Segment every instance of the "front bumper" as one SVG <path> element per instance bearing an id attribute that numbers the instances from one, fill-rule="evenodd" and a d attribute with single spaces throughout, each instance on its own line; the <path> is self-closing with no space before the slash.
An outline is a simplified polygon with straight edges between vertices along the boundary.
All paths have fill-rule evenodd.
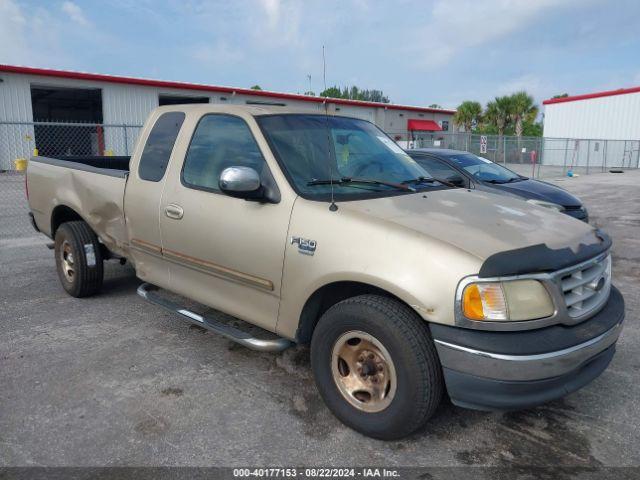
<path id="1" fill-rule="evenodd" d="M 610 298 L 602 310 L 592 317 L 574 326 L 555 325 L 534 330 L 503 332 L 492 332 L 431 324 L 431 330 L 441 362 L 448 392 L 454 404 L 464 407 L 485 410 L 506 410 L 527 408 L 559 398 L 588 384 L 605 370 L 614 355 L 616 342 L 622 329 L 624 314 L 624 301 L 619 291 L 612 286 Z"/>

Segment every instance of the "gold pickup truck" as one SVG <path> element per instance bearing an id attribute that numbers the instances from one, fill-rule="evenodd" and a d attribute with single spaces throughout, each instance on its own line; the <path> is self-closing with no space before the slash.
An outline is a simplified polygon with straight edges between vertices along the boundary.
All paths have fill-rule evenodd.
<path id="1" fill-rule="evenodd" d="M 27 171 L 28 198 L 34 227 L 55 241 L 55 259 L 61 284 L 69 294 L 80 298 L 100 292 L 104 260 L 130 261 L 142 283 L 137 292 L 144 298 L 250 348 L 277 351 L 296 343 L 310 345 L 311 363 L 318 389 L 329 408 L 341 421 L 364 434 L 383 439 L 401 438 L 425 425 L 446 392 L 456 406 L 487 410 L 527 408 L 565 395 L 594 380 L 611 362 L 624 317 L 624 301 L 611 282 L 611 241 L 605 233 L 566 215 L 511 198 L 454 186 L 429 175 L 376 126 L 364 120 L 281 108 L 208 105 L 158 107 L 148 118 L 132 157 L 33 157 Z M 222 322 L 195 310 L 188 302 L 214 308 L 246 322 L 249 328 Z"/>

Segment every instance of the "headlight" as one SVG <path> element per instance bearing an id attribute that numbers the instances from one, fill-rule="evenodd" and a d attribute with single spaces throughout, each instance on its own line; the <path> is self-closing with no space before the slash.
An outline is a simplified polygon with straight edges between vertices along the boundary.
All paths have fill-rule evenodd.
<path id="1" fill-rule="evenodd" d="M 548 317 L 554 313 L 553 303 L 545 287 L 538 280 L 515 280 L 500 282 L 476 282 L 465 285 L 459 296 L 461 311 L 467 319 L 480 321 L 516 321 L 529 320 Z"/>
<path id="2" fill-rule="evenodd" d="M 555 210 L 561 212 L 565 210 L 565 208 L 561 205 L 550 202 L 534 199 L 530 199 L 526 202 L 536 205 Z"/>

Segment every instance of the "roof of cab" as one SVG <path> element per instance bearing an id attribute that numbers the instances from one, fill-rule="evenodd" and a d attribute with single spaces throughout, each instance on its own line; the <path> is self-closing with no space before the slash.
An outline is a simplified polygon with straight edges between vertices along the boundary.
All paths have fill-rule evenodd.
<path id="1" fill-rule="evenodd" d="M 158 111 L 178 111 L 204 113 L 247 113 L 253 116 L 257 116 L 277 114 L 292 114 L 325 115 L 325 110 L 314 111 L 310 109 L 286 107 L 282 106 L 258 105 L 260 106 L 250 105 L 241 105 L 211 104 L 203 103 L 201 104 L 176 104 L 157 107 Z M 330 116 L 349 116 L 338 113 L 326 112 Z"/>

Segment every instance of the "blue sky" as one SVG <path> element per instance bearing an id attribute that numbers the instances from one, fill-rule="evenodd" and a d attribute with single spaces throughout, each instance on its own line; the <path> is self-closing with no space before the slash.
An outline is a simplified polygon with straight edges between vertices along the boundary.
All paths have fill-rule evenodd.
<path id="1" fill-rule="evenodd" d="M 525 88 L 539 101 L 562 92 L 573 94 L 640 85 L 640 3 L 636 0 L 605 1 L 587 0 L 453 0 L 417 1 L 330 0 L 320 1 L 252 0 L 207 1 L 189 0 L 34 1 L 28 0 L 0 0 L 0 63 L 4 63 L 245 87 L 258 83 L 263 89 L 301 93 L 308 89 L 308 75 L 312 75 L 312 89 L 317 93 L 322 90 L 322 45 L 326 45 L 327 83 L 382 89 L 394 103 L 455 107 L 463 100 L 470 99 L 485 102 L 496 96 Z"/>

